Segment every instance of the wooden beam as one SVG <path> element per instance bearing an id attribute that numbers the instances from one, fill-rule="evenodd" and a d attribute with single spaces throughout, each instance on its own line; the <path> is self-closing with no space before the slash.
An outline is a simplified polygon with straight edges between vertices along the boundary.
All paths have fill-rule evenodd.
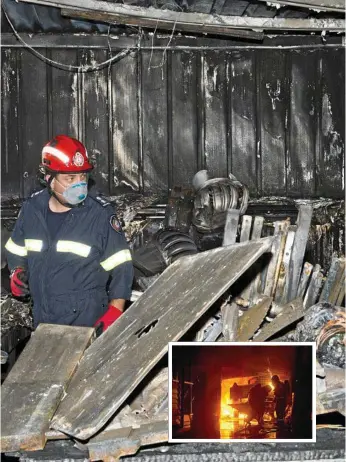
<path id="1" fill-rule="evenodd" d="M 88 19 L 101 20 L 101 14 L 104 22 L 114 22 L 118 24 L 127 24 L 145 27 L 160 28 L 180 30 L 203 33 L 230 33 L 230 29 L 239 29 L 256 30 L 262 32 L 266 30 L 300 30 L 345 32 L 345 19 L 306 19 L 284 18 L 256 18 L 236 16 L 214 16 L 210 14 L 198 13 L 189 13 L 164 10 L 121 5 L 99 0 L 20 0 L 24 2 L 40 4 L 62 8 L 64 10 L 74 10 L 70 14 L 82 12 L 89 14 Z"/>
<path id="2" fill-rule="evenodd" d="M 226 27 L 213 24 L 188 23 L 173 21 L 166 19 L 139 18 L 130 16 L 120 15 L 115 15 L 107 13 L 84 11 L 68 9 L 62 9 L 61 12 L 62 16 L 108 23 L 116 25 L 120 24 L 125 25 L 130 25 L 138 27 L 150 28 L 156 30 L 161 30 L 176 31 L 203 34 L 208 34 L 230 36 L 244 38 L 251 40 L 262 41 L 264 37 L 263 33 L 258 31 L 256 32 L 252 31 Z"/>

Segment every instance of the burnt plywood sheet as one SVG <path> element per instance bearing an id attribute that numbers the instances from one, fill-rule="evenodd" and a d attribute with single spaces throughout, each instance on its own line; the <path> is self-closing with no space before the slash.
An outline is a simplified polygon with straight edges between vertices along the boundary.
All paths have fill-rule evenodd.
<path id="1" fill-rule="evenodd" d="M 61 404 L 52 422 L 53 428 L 83 440 L 92 436 L 104 425 L 140 382 L 167 351 L 169 342 L 177 341 L 238 278 L 265 252 L 269 249 L 272 243 L 272 238 L 265 238 L 252 243 L 246 243 L 214 249 L 197 255 L 181 258 L 168 267 L 149 289 L 136 301 L 122 317 L 91 345 L 81 362 L 77 372 L 72 379 L 67 395 Z"/>
<path id="2" fill-rule="evenodd" d="M 1 409 L 2 413 L 1 450 L 11 452 L 19 450 L 36 450 L 43 449 L 47 439 L 46 434 L 51 419 L 59 403 L 66 386 L 74 372 L 85 350 L 90 343 L 94 332 L 93 328 L 40 324 L 36 330 L 16 363 L 1 388 L 2 400 Z"/>

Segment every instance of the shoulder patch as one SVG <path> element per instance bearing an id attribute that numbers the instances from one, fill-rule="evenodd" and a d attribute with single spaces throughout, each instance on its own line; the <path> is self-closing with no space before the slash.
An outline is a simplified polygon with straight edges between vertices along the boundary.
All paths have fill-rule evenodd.
<path id="1" fill-rule="evenodd" d="M 95 196 L 95 200 L 102 206 L 105 207 L 109 205 L 113 205 L 110 202 L 100 196 Z"/>
<path id="2" fill-rule="evenodd" d="M 30 197 L 34 197 L 42 193 L 44 193 L 42 192 L 46 189 L 42 189 L 42 190 L 37 191 L 31 194 Z"/>
<path id="3" fill-rule="evenodd" d="M 122 232 L 122 228 L 120 222 L 115 214 L 110 217 L 110 224 L 113 229 L 117 232 L 120 233 Z"/>

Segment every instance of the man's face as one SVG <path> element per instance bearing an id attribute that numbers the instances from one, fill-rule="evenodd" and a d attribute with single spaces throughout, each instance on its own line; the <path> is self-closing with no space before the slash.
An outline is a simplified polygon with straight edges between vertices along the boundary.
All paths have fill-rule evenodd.
<path id="1" fill-rule="evenodd" d="M 68 187 L 76 183 L 82 182 L 86 182 L 88 181 L 88 177 L 87 173 L 69 173 L 65 174 L 57 174 L 55 178 L 53 179 L 52 186 L 55 192 L 62 194 Z"/>

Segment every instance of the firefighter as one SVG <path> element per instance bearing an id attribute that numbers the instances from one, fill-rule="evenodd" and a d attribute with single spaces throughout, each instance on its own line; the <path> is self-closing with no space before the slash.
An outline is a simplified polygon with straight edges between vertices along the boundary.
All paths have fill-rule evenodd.
<path id="1" fill-rule="evenodd" d="M 259 425 L 262 426 L 263 424 L 263 417 L 265 410 L 265 405 L 266 399 L 270 391 L 270 386 L 261 386 L 258 382 L 255 386 L 250 389 L 248 396 L 248 402 L 251 408 L 250 416 L 249 414 L 248 419 L 248 423 L 254 418 L 257 420 Z"/>
<path id="2" fill-rule="evenodd" d="M 280 381 L 279 377 L 276 375 L 274 375 L 271 380 L 274 388 L 275 402 L 275 407 L 276 415 L 278 423 L 283 423 L 284 421 L 286 405 L 286 392 L 285 388 L 284 383 Z"/>
<path id="3" fill-rule="evenodd" d="M 107 329 L 123 312 L 126 300 L 130 298 L 133 276 L 131 253 L 112 205 L 102 198 L 88 193 L 88 183 L 89 175 L 93 167 L 89 160 L 85 146 L 76 139 L 63 135 L 58 135 L 43 147 L 40 168 L 47 188 L 33 194 L 24 202 L 11 237 L 5 245 L 10 273 L 11 292 L 17 297 L 31 296 L 33 301 L 33 315 L 35 328 L 40 323 L 48 323 L 81 326 L 98 326 L 101 332 Z"/>

